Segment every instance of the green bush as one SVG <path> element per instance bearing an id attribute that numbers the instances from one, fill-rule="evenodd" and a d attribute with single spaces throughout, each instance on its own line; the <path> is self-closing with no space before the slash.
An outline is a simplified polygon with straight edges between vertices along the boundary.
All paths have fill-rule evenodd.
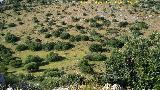
<path id="1" fill-rule="evenodd" d="M 19 39 L 20 38 L 14 35 L 15 34 L 7 33 L 5 37 L 5 41 L 9 43 L 14 43 L 18 41 Z"/>
<path id="2" fill-rule="evenodd" d="M 71 17 L 73 22 L 77 22 L 81 19 L 76 17 Z"/>
<path id="3" fill-rule="evenodd" d="M 51 43 L 47 43 L 43 44 L 43 50 L 49 51 L 54 49 L 55 43 L 53 42 L 49 42 Z"/>
<path id="4" fill-rule="evenodd" d="M 79 42 L 80 40 L 81 42 L 81 35 L 76 35 L 75 37 L 75 41 Z"/>
<path id="5" fill-rule="evenodd" d="M 19 25 L 23 25 L 24 23 L 23 22 L 19 22 Z"/>
<path id="6" fill-rule="evenodd" d="M 123 22 L 119 22 L 118 26 L 121 27 L 125 27 L 129 24 L 128 23 L 127 21 Z"/>
<path id="7" fill-rule="evenodd" d="M 102 45 L 98 44 L 92 44 L 89 46 L 89 50 L 92 52 L 102 52 L 103 50 Z"/>
<path id="8" fill-rule="evenodd" d="M 2 63 L 8 65 L 10 61 L 13 57 L 12 56 L 13 53 L 10 48 L 6 48 L 4 45 L 0 44 L 0 63 Z"/>
<path id="9" fill-rule="evenodd" d="M 102 36 L 99 32 L 98 34 L 95 30 L 91 30 L 93 31 L 89 32 L 90 36 L 90 39 L 94 41 L 100 41 L 100 40 Z"/>
<path id="10" fill-rule="evenodd" d="M 30 42 L 28 46 L 30 50 L 34 51 L 38 51 L 42 50 L 42 46 L 43 46 L 41 43 L 37 42 Z"/>
<path id="11" fill-rule="evenodd" d="M 38 29 L 38 32 L 43 33 L 48 31 L 48 29 L 43 27 L 43 29 L 42 27 L 39 31 Z"/>
<path id="12" fill-rule="evenodd" d="M 117 48 L 122 48 L 124 46 L 124 42 L 121 41 L 117 39 L 112 38 L 114 39 L 111 39 L 107 40 L 106 44 L 112 47 Z"/>
<path id="13" fill-rule="evenodd" d="M 56 69 L 49 69 L 44 71 L 44 76 L 49 77 L 62 77 L 60 76 L 64 75 L 64 71 L 58 70 L 60 69 L 54 68 Z"/>
<path id="14" fill-rule="evenodd" d="M 49 64 L 49 61 L 45 61 L 47 60 L 41 62 L 41 66 L 44 66 Z"/>
<path id="15" fill-rule="evenodd" d="M 60 35 L 64 32 L 66 32 L 64 31 L 68 28 L 64 27 L 60 27 L 62 28 L 57 28 L 59 29 L 55 31 L 51 34 L 56 37 L 60 37 Z"/>
<path id="16" fill-rule="evenodd" d="M 70 38 L 70 34 L 65 32 L 64 32 L 60 34 L 60 38 L 63 39 L 69 39 Z"/>
<path id="17" fill-rule="evenodd" d="M 148 27 L 148 24 L 142 21 L 143 22 L 136 21 L 130 28 L 131 31 L 137 30 L 148 29 L 149 25 Z"/>
<path id="18" fill-rule="evenodd" d="M 17 26 L 17 25 L 13 23 L 9 23 L 8 26 L 9 27 L 13 27 Z"/>
<path id="19" fill-rule="evenodd" d="M 80 84 L 84 83 L 85 78 L 81 75 L 77 74 L 67 74 L 67 81 L 71 83 L 72 84 L 74 84 L 76 82 Z"/>
<path id="20" fill-rule="evenodd" d="M 68 42 L 57 42 L 54 47 L 55 50 L 66 50 L 70 49 L 74 47 L 74 45 Z"/>
<path id="21" fill-rule="evenodd" d="M 89 74 L 93 73 L 93 69 L 90 64 L 89 64 L 87 60 L 83 60 L 81 61 L 80 61 L 78 65 L 81 72 L 88 74 Z"/>
<path id="22" fill-rule="evenodd" d="M 0 63 L 0 73 L 6 73 L 8 69 L 9 68 L 5 67 L 7 66 L 2 63 Z"/>
<path id="23" fill-rule="evenodd" d="M 39 65 L 36 64 L 38 63 L 32 62 L 29 63 L 25 65 L 25 69 L 29 72 L 35 72 L 39 70 Z"/>
<path id="24" fill-rule="evenodd" d="M 28 49 L 28 46 L 24 45 L 25 44 L 21 44 L 17 46 L 16 49 L 18 51 L 23 51 Z"/>
<path id="25" fill-rule="evenodd" d="M 97 53 L 93 53 L 89 54 L 85 56 L 84 55 L 84 59 L 92 61 L 104 61 L 108 58 L 103 54 Z"/>
<path id="26" fill-rule="evenodd" d="M 27 56 L 27 57 L 25 61 L 25 64 L 32 63 L 30 62 L 35 62 L 36 64 L 40 66 L 42 62 L 43 60 L 44 62 L 44 59 L 39 57 L 40 56 L 36 56 L 31 55 Z"/>
<path id="27" fill-rule="evenodd" d="M 81 40 L 84 41 L 88 41 L 89 39 L 89 37 L 85 35 L 81 35 Z"/>
<path id="28" fill-rule="evenodd" d="M 0 50 L 1 60 L 3 55 L 7 55 L 12 56 L 12 52 L 13 53 L 10 48 L 5 47 L 4 45 L 0 44 Z"/>
<path id="29" fill-rule="evenodd" d="M 47 55 L 46 60 L 51 62 L 60 61 L 64 59 L 64 57 L 60 56 L 56 53 L 52 52 L 51 52 Z"/>
<path id="30" fill-rule="evenodd" d="M 107 27 L 111 25 L 111 21 L 107 20 L 103 17 L 98 16 L 94 16 L 96 17 L 92 18 L 89 20 L 90 24 L 91 27 L 100 28 L 104 27 L 102 26 L 107 26 Z"/>
<path id="31" fill-rule="evenodd" d="M 75 29 L 81 30 L 82 29 L 86 29 L 82 26 L 78 25 L 74 26 L 77 28 Z"/>
<path id="32" fill-rule="evenodd" d="M 21 67 L 22 63 L 22 60 L 18 59 L 19 60 L 11 60 L 10 63 L 11 66 L 17 68 Z"/>
<path id="33" fill-rule="evenodd" d="M 89 37 L 85 35 L 78 35 L 74 36 L 71 36 L 69 40 L 72 42 L 77 41 L 77 42 L 82 41 L 89 41 Z"/>
<path id="34" fill-rule="evenodd" d="M 56 31 L 55 31 L 51 34 L 56 37 L 60 37 L 60 36 L 62 33 L 63 32 L 58 30 Z"/>
<path id="35" fill-rule="evenodd" d="M 32 19 L 34 23 L 38 23 L 40 21 L 36 18 L 38 17 L 33 17 Z"/>
<path id="36" fill-rule="evenodd" d="M 48 33 L 46 35 L 45 33 L 45 38 L 49 38 L 53 36 L 52 35 Z"/>
<path id="37" fill-rule="evenodd" d="M 49 12 L 45 14 L 47 15 L 45 16 L 49 17 L 53 14 Z"/>
<path id="38" fill-rule="evenodd" d="M 72 42 L 76 41 L 75 40 L 75 37 L 74 36 L 70 36 L 70 37 L 69 41 Z"/>

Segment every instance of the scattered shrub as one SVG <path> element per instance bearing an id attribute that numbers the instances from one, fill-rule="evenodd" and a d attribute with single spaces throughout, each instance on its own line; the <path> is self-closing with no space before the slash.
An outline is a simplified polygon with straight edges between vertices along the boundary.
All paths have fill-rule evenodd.
<path id="1" fill-rule="evenodd" d="M 60 56 L 56 53 L 52 52 L 51 52 L 47 55 L 46 60 L 51 62 L 60 61 L 64 59 L 64 57 Z"/>
<path id="2" fill-rule="evenodd" d="M 100 28 L 104 27 L 102 26 L 107 26 L 108 27 L 111 23 L 111 21 L 107 20 L 103 17 L 95 16 L 96 17 L 92 18 L 89 20 L 90 24 L 91 27 Z"/>
<path id="3" fill-rule="evenodd" d="M 130 28 L 131 31 L 137 30 L 148 29 L 149 26 L 147 26 L 149 25 L 144 22 L 142 22 L 136 21 Z"/>
<path id="4" fill-rule="evenodd" d="M 38 56 L 29 55 L 29 57 L 28 55 L 25 61 L 25 64 L 32 63 L 30 62 L 35 62 L 36 64 L 40 66 L 42 61 L 44 61 L 43 58 L 41 58 Z"/>
<path id="5" fill-rule="evenodd" d="M 84 55 L 84 59 L 92 61 L 104 61 L 108 58 L 103 54 L 97 53 L 93 53 L 89 54 L 85 56 Z"/>
<path id="6" fill-rule="evenodd" d="M 7 33 L 5 37 L 5 41 L 9 43 L 14 43 L 18 41 L 20 39 L 18 37 L 13 34 L 9 33 Z"/>
<path id="7" fill-rule="evenodd" d="M 30 42 L 28 46 L 30 50 L 35 51 L 43 50 L 42 49 L 42 44 L 38 42 Z"/>
<path id="8" fill-rule="evenodd" d="M 53 36 L 52 35 L 48 33 L 46 35 L 45 33 L 45 38 L 49 38 Z"/>
<path id="9" fill-rule="evenodd" d="M 15 27 L 17 25 L 13 23 L 9 23 L 8 26 L 9 27 Z"/>
<path id="10" fill-rule="evenodd" d="M 89 73 L 89 74 L 93 73 L 93 70 L 91 66 L 88 62 L 87 60 L 83 60 L 81 61 L 80 61 L 79 65 L 78 63 L 79 68 L 81 71 L 81 72 L 85 73 Z"/>
<path id="11" fill-rule="evenodd" d="M 102 45 L 98 44 L 91 44 L 89 48 L 90 51 L 93 52 L 101 52 L 103 50 Z"/>
<path id="12" fill-rule="evenodd" d="M 33 17 L 32 19 L 34 23 L 38 23 L 40 21 L 36 18 L 38 17 Z"/>
<path id="13" fill-rule="evenodd" d="M 70 38 L 70 34 L 65 32 L 64 32 L 60 34 L 60 38 L 63 39 L 69 39 Z"/>
<path id="14" fill-rule="evenodd" d="M 76 17 L 71 17 L 73 22 L 77 22 L 81 19 Z"/>
<path id="15" fill-rule="evenodd" d="M 6 29 L 7 29 L 7 27 L 5 23 L 4 22 L 0 22 L 0 28 L 1 30 Z"/>
<path id="16" fill-rule="evenodd" d="M 81 30 L 82 29 L 86 29 L 82 26 L 78 25 L 74 26 L 77 28 L 75 29 Z"/>
<path id="17" fill-rule="evenodd" d="M 69 41 L 74 42 L 75 41 L 75 37 L 74 36 L 70 36 L 70 37 Z"/>
<path id="18" fill-rule="evenodd" d="M 46 13 L 47 18 L 48 17 L 52 15 L 49 11 L 48 13 Z"/>
<path id="19" fill-rule="evenodd" d="M 50 42 L 50 43 L 43 44 L 43 49 L 47 51 L 53 50 L 55 45 L 55 43 L 54 42 Z"/>
<path id="20" fill-rule="evenodd" d="M 41 62 L 41 66 L 44 66 L 49 64 L 49 61 L 45 61 L 47 60 Z"/>
<path id="21" fill-rule="evenodd" d="M 19 25 L 23 25 L 24 23 L 23 22 L 19 22 Z"/>
<path id="22" fill-rule="evenodd" d="M 121 27 L 125 27 L 129 24 L 128 23 L 127 21 L 123 22 L 119 22 L 118 26 Z"/>
<path id="23" fill-rule="evenodd" d="M 117 39 L 112 38 L 114 39 L 111 39 L 107 40 L 106 44 L 115 48 L 122 48 L 124 46 L 124 42 L 121 41 Z"/>
<path id="24" fill-rule="evenodd" d="M 74 47 L 74 45 L 68 42 L 57 42 L 55 46 L 54 47 L 55 50 L 67 50 L 73 47 Z"/>
<path id="25" fill-rule="evenodd" d="M 37 32 L 43 33 L 48 31 L 48 29 L 46 28 L 42 28 Z"/>
<path id="26" fill-rule="evenodd" d="M 70 39 L 71 42 L 78 41 L 76 42 L 83 41 L 89 41 L 89 37 L 85 35 L 77 35 L 75 36 L 71 36 Z"/>
<path id="27" fill-rule="evenodd" d="M 32 62 L 30 63 L 29 63 L 25 65 L 25 69 L 29 72 L 35 72 L 39 70 L 39 65 L 36 64 L 38 63 Z"/>
<path id="28" fill-rule="evenodd" d="M 44 76 L 49 77 L 61 77 L 64 73 L 65 72 L 60 70 L 56 68 L 54 69 L 49 69 L 44 71 Z"/>
<path id="29" fill-rule="evenodd" d="M 78 42 L 81 41 L 81 36 L 80 35 L 76 35 L 74 39 L 76 40 L 73 40 Z"/>
<path id="30" fill-rule="evenodd" d="M 81 38 L 82 41 L 88 41 L 89 39 L 89 37 L 85 35 L 82 35 Z"/>
<path id="31" fill-rule="evenodd" d="M 23 51 L 28 49 L 28 46 L 24 45 L 25 44 L 21 44 L 17 46 L 16 49 L 18 51 Z"/>
<path id="32" fill-rule="evenodd" d="M 63 31 L 56 30 L 58 31 L 54 31 L 53 34 L 52 32 L 53 36 L 57 37 L 61 37 L 59 36 L 61 35 Z"/>
<path id="33" fill-rule="evenodd" d="M 18 59 L 19 60 L 11 60 L 10 63 L 11 66 L 17 68 L 21 67 L 22 63 L 22 60 Z"/>

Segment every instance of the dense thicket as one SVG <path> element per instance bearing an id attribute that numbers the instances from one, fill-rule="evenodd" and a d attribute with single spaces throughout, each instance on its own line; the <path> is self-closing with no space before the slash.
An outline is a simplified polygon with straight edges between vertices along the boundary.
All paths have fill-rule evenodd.
<path id="1" fill-rule="evenodd" d="M 112 83 L 118 83 L 122 85 L 123 86 L 130 86 L 134 88 L 135 89 L 149 89 L 158 88 L 160 84 L 160 76 L 159 78 L 160 72 L 160 64 L 159 60 L 160 56 L 159 57 L 160 51 L 160 35 L 159 33 L 155 33 L 150 36 L 150 38 L 146 39 L 148 38 L 137 37 L 130 40 L 129 41 L 124 47 L 123 50 L 116 50 L 113 52 L 112 52 L 111 56 L 106 62 L 106 66 L 107 72 L 106 70 L 107 76 L 107 80 L 111 82 Z"/>

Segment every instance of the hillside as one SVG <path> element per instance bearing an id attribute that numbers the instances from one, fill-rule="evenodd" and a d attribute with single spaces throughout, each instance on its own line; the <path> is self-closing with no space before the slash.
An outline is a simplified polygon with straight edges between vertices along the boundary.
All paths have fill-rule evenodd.
<path id="1" fill-rule="evenodd" d="M 127 4 L 114 4 L 102 3 L 98 4 L 94 2 L 90 1 L 86 2 L 73 2 L 61 3 L 43 4 L 27 3 L 26 6 L 21 0 L 20 6 L 14 7 L 14 3 L 12 9 L 5 10 L 0 13 L 1 18 L 0 27 L 1 25 L 0 35 L 1 59 L 0 57 L 1 64 L 5 66 L 8 69 L 4 72 L 10 73 L 25 80 L 30 83 L 36 83 L 44 85 L 43 90 L 47 88 L 50 89 L 54 87 L 61 86 L 66 86 L 66 82 L 73 84 L 76 82 L 86 85 L 87 84 L 92 85 L 96 84 L 97 86 L 95 90 L 99 90 L 98 88 L 102 87 L 107 81 L 103 77 L 109 71 L 110 65 L 117 65 L 121 71 L 125 68 L 119 67 L 118 63 L 120 64 L 117 59 L 121 59 L 120 55 L 125 56 L 133 54 L 133 58 L 139 58 L 134 61 L 140 64 L 142 60 L 137 52 L 144 58 L 149 59 L 154 56 L 158 62 L 158 54 L 160 50 L 159 45 L 159 39 L 154 39 L 150 38 L 153 34 L 155 37 L 159 37 L 160 27 L 160 18 L 159 9 L 154 11 L 149 8 L 142 8 L 135 5 Z M 129 84 L 119 83 L 118 80 L 111 82 L 108 80 L 111 84 L 117 83 L 121 85 L 125 88 L 131 85 Z M 143 54 L 139 52 L 153 52 L 148 50 L 153 47 L 155 47 L 155 55 L 151 55 L 148 53 Z M 138 74 L 141 71 L 138 71 L 141 66 L 137 66 L 136 69 Z M 45 77 L 52 78 L 51 81 L 43 78 Z M 67 76 L 71 77 L 71 80 L 65 79 Z M 32 79 L 26 79 L 25 75 L 31 78 Z M 133 53 L 127 50 L 133 49 Z M 158 69 L 154 69 L 153 72 L 157 72 Z M 141 47 L 136 48 L 136 45 L 140 45 Z M 157 75 L 155 79 L 158 83 Z M 116 54 L 115 51 L 119 51 L 117 52 L 121 54 Z M 5 6 L 4 7 L 11 6 L 9 4 Z M 111 69 L 115 70 L 116 66 Z M 60 84 L 56 84 L 56 79 L 57 81 Z M 116 59 L 118 61 L 111 62 Z M 37 77 L 41 77 L 40 81 Z M 152 84 L 149 88 L 153 88 Z M 149 63 L 150 66 L 154 63 Z M 81 89 L 84 90 L 91 90 L 89 89 Z M 151 57 L 144 57 L 146 55 Z M 160 64 L 157 64 L 156 68 Z M 146 87 L 140 87 L 143 88 L 148 88 Z M 134 44 L 137 42 L 139 44 Z M 108 60 L 113 60 L 109 62 Z M 6 49 L 10 49 L 9 51 Z M 127 71 L 124 73 L 128 73 Z"/>

